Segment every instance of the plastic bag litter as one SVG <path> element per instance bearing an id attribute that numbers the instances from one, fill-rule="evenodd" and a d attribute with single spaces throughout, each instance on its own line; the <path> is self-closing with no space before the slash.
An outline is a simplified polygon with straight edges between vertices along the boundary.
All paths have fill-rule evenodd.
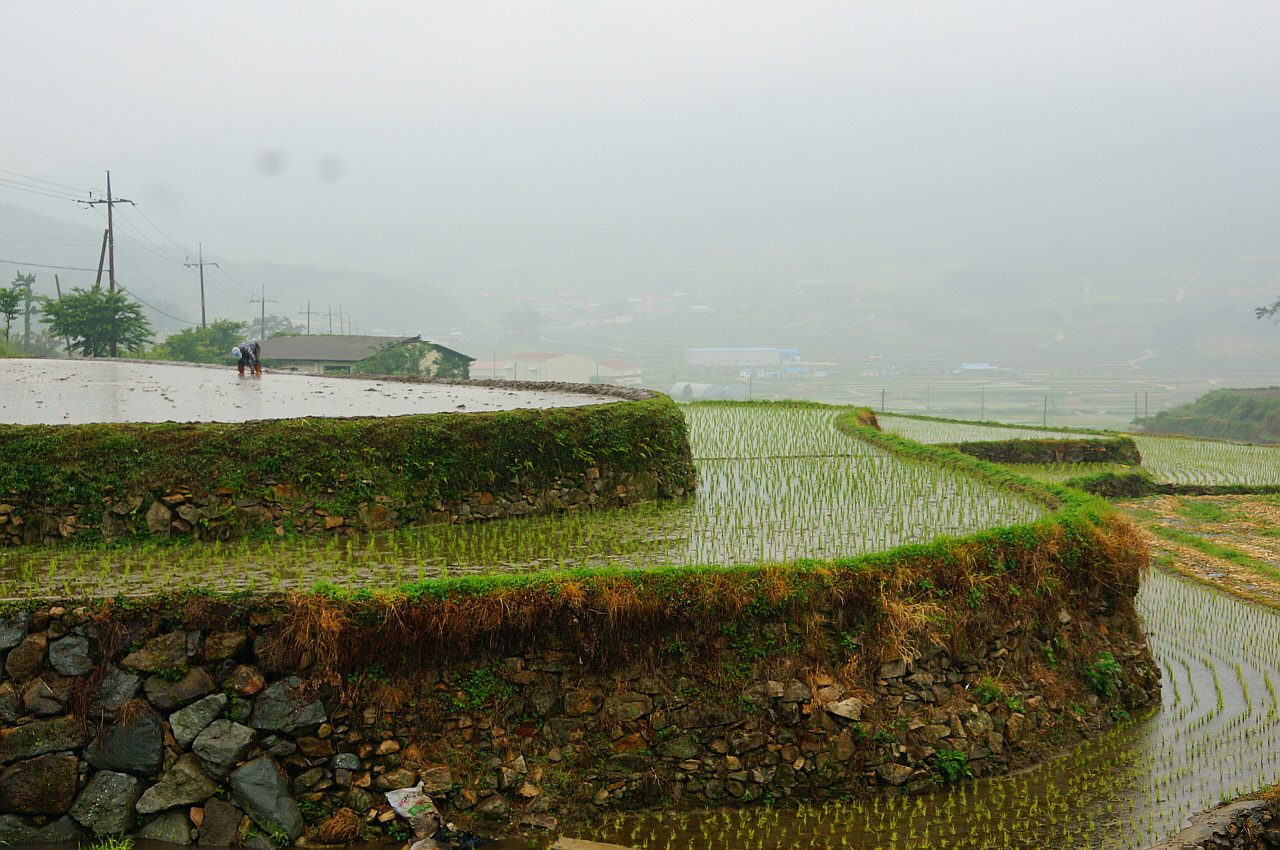
<path id="1" fill-rule="evenodd" d="M 477 850 L 495 842 L 495 840 L 466 830 L 459 830 L 452 824 L 445 824 L 434 838 L 441 846 L 453 850 Z"/>
<path id="2" fill-rule="evenodd" d="M 444 824 L 443 818 L 430 798 L 422 793 L 423 783 L 419 782 L 416 786 L 388 791 L 385 795 L 388 802 L 399 815 L 407 819 L 416 837 L 420 839 L 430 837 L 436 834 Z"/>

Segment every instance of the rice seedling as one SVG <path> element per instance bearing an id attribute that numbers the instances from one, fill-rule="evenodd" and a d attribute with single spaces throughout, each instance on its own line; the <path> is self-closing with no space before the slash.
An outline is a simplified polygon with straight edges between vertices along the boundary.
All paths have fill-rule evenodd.
<path id="1" fill-rule="evenodd" d="M 319 581 L 349 587 L 398 585 L 407 579 L 459 573 L 518 572 L 582 567 L 773 563 L 854 556 L 935 538 L 1037 520 L 1047 510 L 1030 499 L 936 465 L 906 460 L 840 432 L 832 425 L 839 408 L 685 407 L 701 481 L 695 498 L 606 511 L 576 511 L 504 521 L 451 524 L 382 534 L 363 540 L 333 537 L 262 541 L 247 540 L 209 546 L 149 544 L 139 549 L 104 549 L 103 557 L 114 560 L 118 569 L 69 573 L 57 550 L 0 554 L 0 575 L 27 596 L 45 596 L 64 585 L 88 596 L 106 592 L 145 593 L 167 582 L 230 589 L 251 582 L 276 589 L 308 587 Z M 13 568 L 19 562 L 42 564 L 41 579 L 19 579 Z"/>
<path id="2" fill-rule="evenodd" d="M 1028 773 L 982 780 L 921 797 L 839 801 L 786 808 L 692 811 L 660 821 L 645 816 L 616 816 L 600 824 L 590 835 L 598 840 L 617 841 L 624 835 L 638 848 L 678 846 L 701 850 L 810 847 L 893 848 L 1143 848 L 1180 829 L 1190 814 L 1280 777 L 1280 729 L 1275 684 L 1280 662 L 1273 649 L 1280 640 L 1280 615 L 1159 573 L 1152 573 L 1139 596 L 1139 605 L 1151 634 L 1151 647 L 1164 672 L 1163 708 L 1117 727 L 1108 734 Z M 742 834 L 749 823 L 755 834 Z"/>

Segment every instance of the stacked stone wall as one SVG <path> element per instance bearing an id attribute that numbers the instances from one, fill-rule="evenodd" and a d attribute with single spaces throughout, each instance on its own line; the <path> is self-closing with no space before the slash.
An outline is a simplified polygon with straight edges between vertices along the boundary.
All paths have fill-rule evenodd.
<path id="1" fill-rule="evenodd" d="M 961 752 L 974 776 L 1008 771 L 1107 725 L 1121 706 L 1136 707 L 1157 697 L 1159 681 L 1143 644 L 1119 636 L 1137 633 L 1118 615 L 1063 610 L 1053 635 L 1016 625 L 973 650 L 955 653 L 943 643 L 865 666 L 859 659 L 881 658 L 876 648 L 837 648 L 840 634 L 808 635 L 789 622 L 767 618 L 656 641 L 619 664 L 591 664 L 554 640 L 443 655 L 427 664 L 405 652 L 360 669 L 278 669 L 283 607 L 252 601 L 205 601 L 182 610 L 55 606 L 11 614 L 0 623 L 0 840 L 17 843 L 127 834 L 173 842 L 260 847 L 298 841 L 339 842 L 407 834 L 382 794 L 421 782 L 449 819 L 494 832 L 517 827 L 543 829 L 603 811 L 664 805 L 749 805 L 758 801 L 819 800 L 841 795 L 924 793 L 938 786 L 937 754 Z M 1048 640 L 1081 638 L 1100 635 L 1125 672 L 1116 699 L 1102 702 L 1039 676 Z"/>
<path id="2" fill-rule="evenodd" d="M 390 530 L 408 524 L 444 524 L 542 514 L 629 506 L 661 498 L 677 498 L 687 494 L 683 486 L 665 487 L 654 472 L 633 473 L 591 466 L 559 476 L 546 488 L 522 486 L 518 481 L 467 494 L 459 499 L 435 500 L 428 504 L 412 504 L 385 496 L 376 496 L 346 516 L 318 506 L 291 484 L 268 479 L 249 482 L 245 490 L 253 495 L 238 494 L 227 488 L 178 487 L 157 494 L 142 492 L 104 499 L 97 505 L 73 504 L 70 511 L 21 499 L 13 494 L 0 498 L 0 546 L 52 544 L 95 535 L 110 542 L 135 533 L 158 537 L 190 537 L 202 540 L 229 540 L 253 533 L 333 534 L 351 537 L 363 532 Z M 348 478 L 340 472 L 335 477 L 340 485 Z"/>

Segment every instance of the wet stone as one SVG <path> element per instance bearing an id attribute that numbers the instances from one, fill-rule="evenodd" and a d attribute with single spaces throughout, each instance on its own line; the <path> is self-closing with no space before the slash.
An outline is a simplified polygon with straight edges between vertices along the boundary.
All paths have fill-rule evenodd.
<path id="1" fill-rule="evenodd" d="M 224 847 L 232 844 L 243 817 L 243 812 L 232 803 L 214 798 L 205 802 L 203 819 L 200 826 L 200 844 Z"/>
<path id="2" fill-rule="evenodd" d="M 215 682 L 204 667 L 192 667 L 178 682 L 171 682 L 156 675 L 146 680 L 144 689 L 148 699 L 158 708 L 165 711 L 171 711 L 211 692 L 215 687 Z"/>
<path id="3" fill-rule="evenodd" d="M 85 757 L 92 766 L 100 770 L 119 771 L 142 776 L 152 776 L 160 771 L 164 759 L 163 732 L 161 721 L 152 713 L 148 712 L 126 722 L 122 721 L 109 726 L 86 748 Z"/>
<path id="4" fill-rule="evenodd" d="M 172 632 L 147 641 L 144 646 L 126 657 L 120 664 L 125 667 L 152 673 L 184 666 L 188 663 L 187 654 L 187 632 Z"/>
<path id="5" fill-rule="evenodd" d="M 43 721 L 37 721 L 0 732 L 0 762 L 6 763 L 30 758 L 48 753 L 77 749 L 85 744 L 86 736 L 72 717 L 65 716 Z"/>
<path id="6" fill-rule="evenodd" d="M 23 611 L 8 619 L 0 620 L 0 651 L 9 650 L 21 643 L 27 634 L 30 620 L 30 612 Z"/>
<path id="7" fill-rule="evenodd" d="M 9 765 L 0 775 L 0 810 L 22 814 L 63 814 L 69 809 L 75 796 L 79 774 L 77 757 L 68 753 L 51 753 Z"/>
<path id="8" fill-rule="evenodd" d="M 31 842 L 37 830 L 19 816 L 10 814 L 2 814 L 0 818 L 0 842 L 6 845 L 26 844 Z"/>
<path id="9" fill-rule="evenodd" d="M 296 803 L 290 793 L 283 771 L 270 758 L 264 757 L 243 764 L 230 774 L 230 782 L 236 801 L 267 836 L 282 832 L 292 841 L 296 841 L 304 832 L 304 823 Z"/>
<path id="10" fill-rule="evenodd" d="M 142 681 L 139 676 L 123 671 L 112 665 L 106 665 L 96 693 L 89 705 L 90 714 L 97 714 L 114 711 L 137 694 Z"/>
<path id="11" fill-rule="evenodd" d="M 281 731 L 289 735 L 308 734 L 314 732 L 327 718 L 323 705 L 317 700 L 307 699 L 304 695 L 302 682 L 296 675 L 275 683 L 263 690 L 255 699 L 251 723 L 254 728 L 265 730 Z"/>
<path id="12" fill-rule="evenodd" d="M 203 768 L 212 778 L 219 780 L 227 776 L 235 765 L 246 755 L 253 744 L 256 736 L 252 729 L 226 719 L 219 719 L 214 721 L 197 736 L 192 746 L 192 752 L 198 757 Z"/>
<path id="13" fill-rule="evenodd" d="M 110 836 L 121 835 L 133 829 L 135 815 L 135 805 L 141 793 L 142 781 L 137 777 L 129 774 L 106 770 L 99 770 L 93 774 L 71 807 L 70 814 L 75 820 L 97 836 Z"/>
<path id="14" fill-rule="evenodd" d="M 228 695 L 218 693 L 207 696 L 172 714 L 169 719 L 173 737 L 180 747 L 187 749 L 199 734 L 223 711 L 229 700 Z"/>
<path id="15" fill-rule="evenodd" d="M 94 664 L 90 654 L 90 645 L 88 639 L 81 636 L 73 635 L 53 641 L 48 648 L 48 657 L 50 665 L 62 676 L 83 676 L 93 669 Z"/>
<path id="16" fill-rule="evenodd" d="M 178 845 L 192 844 L 192 827 L 186 811 L 174 809 L 162 813 L 135 833 L 136 837 Z"/>
<path id="17" fill-rule="evenodd" d="M 43 633 L 37 633 L 25 637 L 9 654 L 6 660 L 5 669 L 9 677 L 20 682 L 30 679 L 36 675 L 44 666 L 48 644 L 47 636 Z"/>
<path id="18" fill-rule="evenodd" d="M 147 789 L 137 803 L 137 812 L 143 816 L 179 806 L 192 806 L 211 796 L 216 791 L 217 785 L 202 769 L 195 753 L 186 753 L 164 775 L 159 782 Z"/>

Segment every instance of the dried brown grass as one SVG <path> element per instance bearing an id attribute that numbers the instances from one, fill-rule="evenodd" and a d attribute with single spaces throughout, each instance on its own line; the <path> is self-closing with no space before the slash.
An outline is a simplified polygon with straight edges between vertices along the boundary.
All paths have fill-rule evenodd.
<path id="1" fill-rule="evenodd" d="M 361 822 L 360 815 L 352 809 L 343 807 L 321 823 L 317 831 L 317 836 L 321 842 L 328 844 L 343 844 L 352 842 L 359 837 L 361 830 Z"/>

